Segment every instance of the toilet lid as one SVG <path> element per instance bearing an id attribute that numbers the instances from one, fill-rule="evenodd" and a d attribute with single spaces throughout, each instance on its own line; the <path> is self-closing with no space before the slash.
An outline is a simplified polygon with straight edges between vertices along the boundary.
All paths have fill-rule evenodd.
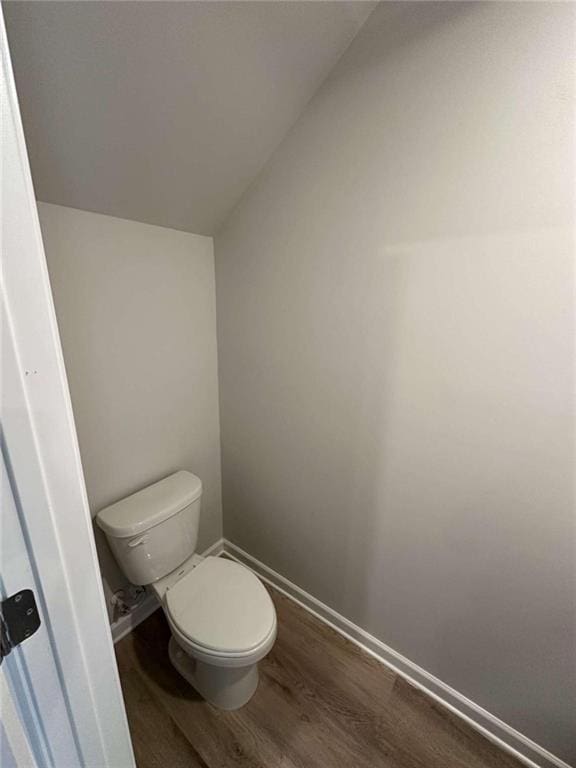
<path id="1" fill-rule="evenodd" d="M 268 637 L 274 626 L 275 610 L 270 596 L 258 578 L 247 568 L 232 561 L 217 557 L 206 557 L 200 564 L 180 579 L 165 595 L 165 605 L 171 621 L 179 631 L 193 643 L 221 653 L 239 653 L 254 649 Z"/>

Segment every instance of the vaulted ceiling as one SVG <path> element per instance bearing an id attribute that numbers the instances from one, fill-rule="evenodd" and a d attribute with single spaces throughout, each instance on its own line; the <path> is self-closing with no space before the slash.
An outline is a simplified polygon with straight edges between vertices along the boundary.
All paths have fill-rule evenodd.
<path id="1" fill-rule="evenodd" d="M 36 194 L 39 200 L 204 234 L 213 234 L 266 162 L 374 7 L 374 2 L 28 2 L 3 2 L 4 12 Z"/>

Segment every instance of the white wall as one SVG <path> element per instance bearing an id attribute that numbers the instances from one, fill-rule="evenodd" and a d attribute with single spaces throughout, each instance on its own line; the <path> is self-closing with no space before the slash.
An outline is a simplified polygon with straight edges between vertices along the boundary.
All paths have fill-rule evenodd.
<path id="1" fill-rule="evenodd" d="M 384 3 L 378 8 L 216 239 L 219 351 L 226 537 L 533 739 L 569 761 L 576 759 L 573 719 L 576 710 L 574 450 L 574 262 L 574 5 L 537 3 Z"/>
<path id="2" fill-rule="evenodd" d="M 213 244 L 210 238 L 39 202 L 39 212 L 91 510 L 94 516 L 102 507 L 183 467 L 202 478 L 204 487 L 199 542 L 200 551 L 222 536 L 220 459 Z M 123 582 L 109 551 L 98 534 L 99 551 L 104 578 L 110 588 L 117 589 Z"/>

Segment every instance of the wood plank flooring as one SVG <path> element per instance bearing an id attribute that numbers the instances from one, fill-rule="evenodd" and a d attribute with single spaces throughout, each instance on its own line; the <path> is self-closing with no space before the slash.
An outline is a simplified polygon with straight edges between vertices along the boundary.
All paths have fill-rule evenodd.
<path id="1" fill-rule="evenodd" d="M 170 631 L 160 609 L 115 646 L 138 768 L 339 768 L 521 768 L 522 764 L 503 752 L 455 716 L 281 594 L 271 589 L 279 620 L 278 639 L 270 655 L 260 663 L 260 686 L 250 703 L 236 712 L 220 712 L 203 701 L 172 667 L 166 654 Z"/>

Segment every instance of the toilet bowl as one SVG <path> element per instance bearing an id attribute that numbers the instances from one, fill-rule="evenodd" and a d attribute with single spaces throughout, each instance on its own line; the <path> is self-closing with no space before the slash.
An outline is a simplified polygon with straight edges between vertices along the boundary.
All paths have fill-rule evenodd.
<path id="1" fill-rule="evenodd" d="M 258 686 L 258 663 L 271 649 L 276 638 L 277 624 L 275 609 L 269 594 L 260 581 L 249 569 L 234 561 L 212 556 L 203 558 L 195 554 L 202 489 L 201 481 L 191 473 L 180 471 L 100 511 L 95 519 L 105 534 L 122 571 L 134 584 L 149 585 L 161 603 L 172 633 L 168 650 L 170 660 L 179 673 L 210 703 L 222 709 L 237 709 L 249 701 Z"/>
<path id="2" fill-rule="evenodd" d="M 169 648 L 169 656 L 173 664 L 183 677 L 208 701 L 218 708 L 229 710 L 241 707 L 251 698 L 258 684 L 258 663 L 271 649 L 276 638 L 277 626 L 275 609 L 268 593 L 256 576 L 245 567 L 235 562 L 216 557 L 208 557 L 197 562 L 191 569 L 168 586 L 164 582 L 153 584 L 152 588 L 161 602 L 172 632 Z"/>

